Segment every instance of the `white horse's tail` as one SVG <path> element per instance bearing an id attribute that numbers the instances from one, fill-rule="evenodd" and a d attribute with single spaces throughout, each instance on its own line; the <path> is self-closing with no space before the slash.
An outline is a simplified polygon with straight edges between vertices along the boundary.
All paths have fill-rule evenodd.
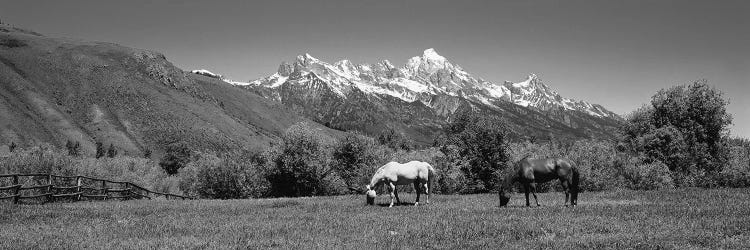
<path id="1" fill-rule="evenodd" d="M 434 178 L 436 171 L 429 163 L 427 163 L 428 169 L 428 177 L 427 184 L 428 192 L 432 193 L 432 188 L 431 184 Z"/>

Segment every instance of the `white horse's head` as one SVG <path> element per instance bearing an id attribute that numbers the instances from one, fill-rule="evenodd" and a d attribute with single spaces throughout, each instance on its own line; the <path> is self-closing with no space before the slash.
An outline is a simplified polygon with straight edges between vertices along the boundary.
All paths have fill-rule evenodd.
<path id="1" fill-rule="evenodd" d="M 374 205 L 375 198 L 377 195 L 376 191 L 370 188 L 373 188 L 369 185 L 366 185 L 366 190 L 367 188 L 366 195 L 366 200 L 368 205 Z"/>

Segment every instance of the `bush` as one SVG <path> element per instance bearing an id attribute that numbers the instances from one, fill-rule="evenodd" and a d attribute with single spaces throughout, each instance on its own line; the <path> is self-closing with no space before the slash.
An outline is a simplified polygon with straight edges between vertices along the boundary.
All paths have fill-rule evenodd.
<path id="1" fill-rule="evenodd" d="M 333 168 L 344 181 L 350 190 L 359 191 L 365 184 L 369 182 L 372 175 L 380 165 L 384 164 L 384 160 L 389 152 L 385 147 L 377 144 L 374 139 L 357 133 L 347 133 L 344 137 L 339 140 L 334 146 L 332 155 L 333 159 Z"/>
<path id="2" fill-rule="evenodd" d="M 180 182 L 180 188 L 190 195 L 206 198 L 223 199 L 254 198 L 264 197 L 268 195 L 270 185 L 261 172 L 260 167 L 252 161 L 237 155 L 228 156 L 220 158 L 213 154 L 206 154 L 204 153 L 199 155 L 197 160 L 189 163 L 179 172 Z"/>
<path id="3" fill-rule="evenodd" d="M 95 158 L 75 158 L 70 167 L 71 171 L 77 174 L 117 181 L 125 181 L 133 183 L 148 189 L 152 188 L 163 179 L 167 177 L 165 172 L 155 163 L 149 159 L 125 156 L 110 158 L 105 157 L 97 159 Z"/>
<path id="4" fill-rule="evenodd" d="M 409 150 L 413 148 L 413 142 L 405 136 L 399 132 L 392 128 L 387 128 L 378 135 L 377 140 L 380 144 L 388 147 L 395 150 Z"/>
<path id="5" fill-rule="evenodd" d="M 38 173 L 49 173 L 63 175 L 71 175 L 76 174 L 71 167 L 74 158 L 62 151 L 48 144 L 44 144 L 26 149 L 17 149 L 12 152 L 6 157 L 0 158 L 0 173 L 4 174 L 23 173 L 33 174 Z"/>
<path id="6" fill-rule="evenodd" d="M 172 175 L 177 174 L 178 170 L 186 166 L 188 162 L 190 162 L 192 158 L 192 152 L 185 142 L 177 142 L 170 143 L 166 147 L 166 152 L 158 164 L 164 169 L 167 174 Z"/>
<path id="7" fill-rule="evenodd" d="M 507 125 L 497 117 L 468 112 L 460 115 L 444 128 L 445 136 L 437 143 L 441 146 L 441 150 L 449 162 L 462 160 L 468 163 L 462 169 L 469 183 L 468 191 L 473 193 L 486 192 L 494 190 L 498 180 L 498 172 L 505 168 L 509 158 L 507 150 Z"/>
<path id="8" fill-rule="evenodd" d="M 615 189 L 623 186 L 619 177 L 621 170 L 618 168 L 622 165 L 617 162 L 627 158 L 625 155 L 618 153 L 613 142 L 590 140 L 580 140 L 573 144 L 566 158 L 570 159 L 580 171 L 580 190 L 591 191 L 598 191 Z"/>
<path id="9" fill-rule="evenodd" d="M 283 135 L 281 143 L 273 147 L 265 153 L 268 160 L 267 178 L 271 186 L 270 196 L 281 197 L 290 197 L 340 194 L 346 192 L 346 185 L 331 166 L 333 161 L 331 154 L 331 140 L 305 123 L 300 123 L 292 126 Z"/>
<path id="10" fill-rule="evenodd" d="M 647 190 L 670 189 L 675 187 L 674 183 L 667 165 L 660 162 L 656 161 L 651 163 L 643 163 L 639 164 L 632 162 L 625 166 L 625 177 L 627 181 L 627 186 L 629 189 L 640 190 Z"/>
<path id="11" fill-rule="evenodd" d="M 437 170 L 436 177 L 438 179 L 431 182 L 438 185 L 432 185 L 432 191 L 436 193 L 447 194 L 468 193 L 470 192 L 469 185 L 469 181 L 466 177 L 462 169 L 467 169 L 469 163 L 460 157 L 456 157 L 458 150 L 456 146 L 452 145 L 443 148 L 444 152 L 451 156 L 442 155 L 434 159 L 435 164 L 434 168 Z"/>
<path id="12" fill-rule="evenodd" d="M 716 176 L 718 183 L 723 186 L 734 187 L 746 187 L 750 186 L 750 146 L 734 146 L 730 148 L 729 159 L 728 163 L 723 169 L 721 173 Z"/>
<path id="13" fill-rule="evenodd" d="M 15 173 L 48 173 L 60 175 L 82 175 L 116 181 L 126 181 L 131 182 L 146 188 L 152 188 L 158 185 L 166 176 L 162 169 L 152 161 L 147 159 L 131 157 L 97 158 L 86 158 L 70 156 L 68 152 L 60 150 L 49 145 L 46 144 L 26 149 L 19 149 L 0 159 L 0 173 L 6 174 Z"/>

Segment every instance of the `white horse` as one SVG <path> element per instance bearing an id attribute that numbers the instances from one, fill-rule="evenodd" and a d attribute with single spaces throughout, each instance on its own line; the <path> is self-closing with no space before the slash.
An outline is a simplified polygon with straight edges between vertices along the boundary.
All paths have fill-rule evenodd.
<path id="1" fill-rule="evenodd" d="M 426 195 L 426 203 L 429 204 L 429 196 L 430 182 L 435 170 L 431 165 L 425 162 L 417 161 L 413 161 L 403 164 L 396 162 L 390 162 L 378 169 L 372 178 L 370 184 L 366 185 L 367 191 L 367 204 L 374 205 L 374 199 L 377 195 L 374 189 L 378 184 L 386 184 L 390 192 L 391 198 L 390 208 L 394 205 L 394 198 L 400 204 L 396 189 L 396 185 L 407 185 L 413 183 L 417 194 L 416 199 L 415 206 L 419 204 L 420 194 L 423 188 Z"/>

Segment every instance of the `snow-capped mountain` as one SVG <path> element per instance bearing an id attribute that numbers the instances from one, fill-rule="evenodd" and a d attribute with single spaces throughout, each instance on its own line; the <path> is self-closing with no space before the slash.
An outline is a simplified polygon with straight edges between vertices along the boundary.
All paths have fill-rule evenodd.
<path id="1" fill-rule="evenodd" d="M 526 80 L 519 82 L 506 82 L 498 84 L 475 78 L 459 66 L 452 63 L 432 49 L 426 49 L 421 56 L 411 57 L 403 67 L 397 68 L 387 60 L 374 64 L 353 65 L 349 60 L 342 60 L 330 65 L 307 54 L 298 56 L 293 64 L 282 63 L 278 71 L 270 76 L 249 82 L 249 85 L 268 88 L 279 88 L 283 83 L 305 84 L 308 79 L 317 78 L 327 83 L 330 88 L 343 98 L 354 89 L 371 94 L 392 96 L 407 102 L 419 101 L 428 106 L 433 96 L 440 94 L 460 97 L 491 106 L 500 101 L 504 101 L 527 107 L 531 107 L 546 111 L 556 109 L 575 110 L 599 117 L 618 117 L 601 106 L 582 101 L 577 101 L 561 96 L 546 85 L 533 73 Z"/>
<path id="2" fill-rule="evenodd" d="M 467 110 L 481 110 L 506 118 L 517 136 L 545 137 L 554 134 L 572 138 L 611 137 L 621 118 L 602 106 L 563 97 L 543 83 L 536 75 L 531 74 L 524 81 L 516 82 L 493 83 L 473 76 L 458 65 L 452 63 L 433 49 L 426 49 L 422 55 L 410 58 L 404 66 L 397 67 L 387 60 L 372 64 L 354 64 L 348 60 L 342 60 L 331 64 L 320 60 L 308 54 L 300 55 L 291 63 L 283 62 L 273 75 L 245 83 L 226 81 L 282 103 L 296 111 L 330 127 L 345 130 L 351 129 L 373 133 L 377 133 L 385 127 L 396 128 L 419 142 L 429 143 L 440 129 L 455 113 Z"/>

